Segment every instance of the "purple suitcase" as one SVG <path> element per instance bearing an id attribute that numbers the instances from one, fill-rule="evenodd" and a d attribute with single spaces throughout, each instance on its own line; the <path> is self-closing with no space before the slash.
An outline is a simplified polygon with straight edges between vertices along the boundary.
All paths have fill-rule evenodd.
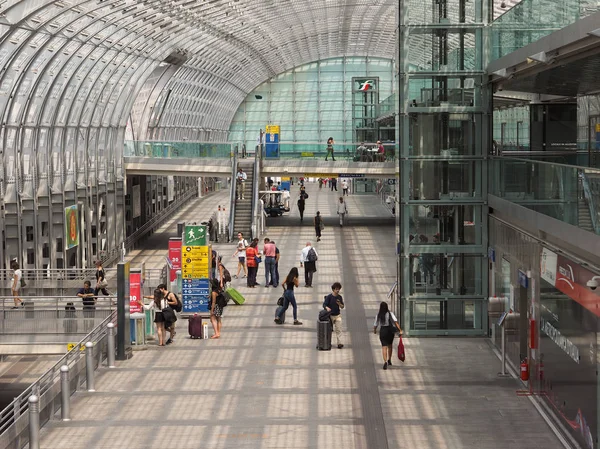
<path id="1" fill-rule="evenodd" d="M 189 317 L 188 328 L 189 334 L 192 339 L 196 338 L 203 339 L 203 330 L 202 317 L 196 314 Z"/>

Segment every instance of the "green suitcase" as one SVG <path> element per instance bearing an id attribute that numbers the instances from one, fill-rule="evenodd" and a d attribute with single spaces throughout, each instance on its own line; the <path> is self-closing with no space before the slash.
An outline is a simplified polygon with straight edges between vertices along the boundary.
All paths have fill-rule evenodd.
<path id="1" fill-rule="evenodd" d="M 230 287 L 225 290 L 225 295 L 231 299 L 235 304 L 240 305 L 244 304 L 245 300 L 245 299 L 237 290 L 232 287 Z"/>

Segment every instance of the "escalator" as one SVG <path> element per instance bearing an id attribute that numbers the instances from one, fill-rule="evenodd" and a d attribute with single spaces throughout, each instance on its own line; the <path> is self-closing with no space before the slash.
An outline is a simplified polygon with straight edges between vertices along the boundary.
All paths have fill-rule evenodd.
<path id="1" fill-rule="evenodd" d="M 247 178 L 245 182 L 245 186 L 244 199 L 236 199 L 235 201 L 234 216 L 232 234 L 232 238 L 235 239 L 238 232 L 242 232 L 245 238 L 247 239 L 251 238 L 252 232 L 252 208 L 254 193 L 254 160 L 240 160 L 237 165 L 238 169 L 241 168 L 246 174 Z M 235 189 L 235 182 L 231 184 Z"/>

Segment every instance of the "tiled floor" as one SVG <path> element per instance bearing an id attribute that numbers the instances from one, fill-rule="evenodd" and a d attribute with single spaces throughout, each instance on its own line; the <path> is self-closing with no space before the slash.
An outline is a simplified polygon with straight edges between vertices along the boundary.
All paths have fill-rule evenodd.
<path id="1" fill-rule="evenodd" d="M 357 224 L 339 228 L 332 216 L 318 245 L 319 261 L 312 289 L 300 287 L 296 293 L 302 326 L 293 326 L 290 309 L 286 326 L 273 324 L 275 305 L 282 290 L 264 287 L 264 268 L 259 269 L 260 288 L 246 289 L 244 279 L 234 280 L 234 285 L 247 297 L 244 306 L 229 305 L 224 312 L 222 337 L 217 340 L 189 340 L 182 320 L 176 344 L 163 348 L 151 345 L 113 370 L 101 369 L 96 382 L 97 393 L 79 393 L 73 398 L 71 423 L 51 422 L 42 431 L 41 447 L 79 449 L 111 448 L 232 449 L 255 448 L 375 449 L 400 448 L 436 449 L 443 448 L 560 448 L 560 444 L 527 399 L 516 397 L 516 381 L 496 377 L 499 363 L 483 338 L 436 338 L 406 339 L 407 360 L 383 372 L 378 338 L 372 332 L 373 315 L 395 279 L 395 238 L 385 210 L 373 196 L 351 196 L 347 201 L 357 217 L 379 215 L 382 219 L 357 219 Z M 345 332 L 343 349 L 324 352 L 316 351 L 316 315 L 333 281 L 340 281 L 347 308 L 343 313 Z M 314 242 L 314 230 L 309 223 L 299 226 L 299 217 L 279 219 L 280 224 L 270 226 L 267 236 L 275 240 L 281 251 L 280 274 L 283 278 L 292 266 L 298 266 L 299 254 L 308 239 Z M 310 185 L 306 217 L 312 217 L 317 208 L 331 217 L 337 194 Z M 231 272 L 235 273 L 234 245 L 217 245 Z M 166 246 L 151 251 L 166 253 Z"/>

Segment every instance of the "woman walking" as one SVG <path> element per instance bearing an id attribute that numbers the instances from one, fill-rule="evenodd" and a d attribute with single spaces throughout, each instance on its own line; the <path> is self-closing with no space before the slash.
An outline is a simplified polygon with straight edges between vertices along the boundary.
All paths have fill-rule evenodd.
<path id="1" fill-rule="evenodd" d="M 333 137 L 329 137 L 327 141 L 327 153 L 325 161 L 326 160 L 327 161 L 329 156 L 331 155 L 333 161 L 335 161 L 334 153 L 334 149 L 333 144 L 334 146 L 334 141 Z"/>
<path id="2" fill-rule="evenodd" d="M 247 287 L 253 288 L 257 285 L 256 278 L 258 266 L 257 257 L 260 257 L 257 247 L 258 243 L 257 241 L 252 241 L 246 250 L 246 263 L 248 271 L 247 282 Z"/>
<path id="3" fill-rule="evenodd" d="M 276 324 L 283 324 L 282 317 L 285 313 L 291 304 L 293 308 L 294 325 L 300 325 L 304 324 L 297 319 L 297 304 L 295 298 L 294 291 L 294 287 L 298 287 L 299 283 L 299 272 L 297 267 L 293 267 L 290 271 L 282 285 L 284 292 L 283 296 L 284 300 L 283 308 L 274 320 Z"/>
<path id="4" fill-rule="evenodd" d="M 160 289 L 155 289 L 153 297 L 144 296 L 144 298 L 152 298 L 154 301 L 147 305 L 145 305 L 141 299 L 137 302 L 146 310 L 155 309 L 155 317 L 154 322 L 157 327 L 158 340 L 159 346 L 165 346 L 166 328 L 171 327 L 171 322 L 167 320 L 163 313 L 163 310 L 172 305 L 176 305 L 178 301 L 174 300 L 170 303 Z"/>
<path id="5" fill-rule="evenodd" d="M 105 272 L 102 265 L 102 261 L 98 260 L 95 263 L 96 268 L 96 272 L 95 276 L 96 280 L 96 284 L 94 294 L 96 297 L 101 290 L 103 295 L 107 296 L 111 295 L 110 294 L 107 289 L 108 284 L 105 278 Z"/>
<path id="6" fill-rule="evenodd" d="M 211 282 L 212 290 L 211 295 L 210 318 L 211 323 L 213 327 L 214 334 L 209 338 L 216 339 L 220 338 L 221 329 L 222 321 L 222 316 L 223 308 L 220 302 L 223 292 L 219 280 L 213 279 Z"/>
<path id="7" fill-rule="evenodd" d="M 374 323 L 374 333 L 377 334 L 377 327 L 380 326 L 380 333 L 379 337 L 382 345 L 382 354 L 384 362 L 383 369 L 387 371 L 387 367 L 392 365 L 391 361 L 393 350 L 393 342 L 395 334 L 395 326 L 402 336 L 403 332 L 394 314 L 390 311 L 386 302 L 382 301 L 380 304 L 380 308 Z"/>
<path id="8" fill-rule="evenodd" d="M 13 296 L 14 302 L 14 308 L 18 308 L 19 306 L 23 306 L 23 301 L 19 298 L 19 293 L 21 286 L 23 275 L 22 271 L 17 261 L 15 259 L 11 264 L 11 268 L 13 271 L 13 276 L 11 282 L 11 291 Z"/>
<path id="9" fill-rule="evenodd" d="M 319 211 L 317 211 L 313 221 L 317 239 L 317 242 L 321 240 L 321 232 L 324 228 L 324 224 L 322 218 Z"/>

